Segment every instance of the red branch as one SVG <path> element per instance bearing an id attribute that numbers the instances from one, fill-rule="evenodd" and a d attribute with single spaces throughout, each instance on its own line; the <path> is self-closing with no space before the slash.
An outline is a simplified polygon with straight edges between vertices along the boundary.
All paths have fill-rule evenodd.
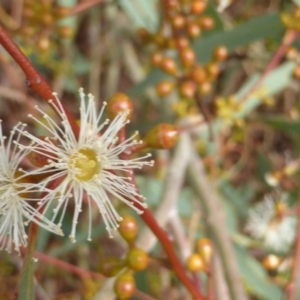
<path id="1" fill-rule="evenodd" d="M 286 53 L 286 52 L 288 48 L 295 40 L 298 36 L 298 31 L 292 30 L 288 30 L 286 33 L 280 46 L 265 69 L 264 71 L 256 82 L 251 88 L 249 92 L 238 102 L 238 104 L 242 103 L 247 100 L 250 95 L 256 90 L 258 89 L 264 80 L 267 76 L 280 62 Z"/>
<path id="2" fill-rule="evenodd" d="M 103 2 L 105 0 L 92 0 L 90 1 L 86 1 L 78 3 L 77 5 L 73 7 L 70 13 L 70 15 L 75 15 L 83 12 Z"/>
<path id="3" fill-rule="evenodd" d="M 191 294 L 195 300 L 205 300 L 205 298 L 197 288 L 191 279 L 187 275 L 186 271 L 183 266 L 174 250 L 174 244 L 170 240 L 167 234 L 157 222 L 153 215 L 151 211 L 146 208 L 138 201 L 134 201 L 133 205 L 141 211 L 142 211 L 141 217 L 151 230 L 157 238 L 161 244 L 171 264 L 172 268 L 181 282 L 187 289 Z M 119 132 L 119 142 L 122 143 L 126 138 L 126 134 L 124 126 Z M 128 179 L 130 183 L 134 185 L 137 191 L 138 191 L 133 172 L 129 175 Z M 121 155 L 124 160 L 129 159 L 130 154 L 124 153 Z"/>
<path id="4" fill-rule="evenodd" d="M 153 215 L 149 210 L 144 208 L 141 204 L 135 202 L 134 205 L 139 209 L 143 211 L 141 217 L 143 220 L 149 227 L 155 235 L 159 240 L 164 250 L 165 251 L 174 271 L 180 280 L 185 286 L 192 295 L 194 300 L 205 300 L 205 298 L 196 287 L 192 281 L 187 275 L 186 271 L 183 266 L 179 259 L 174 250 L 174 246 L 166 233 L 160 226 L 157 222 Z"/>
<path id="5" fill-rule="evenodd" d="M 95 272 L 88 271 L 71 264 L 68 263 L 54 257 L 35 251 L 34 256 L 40 260 L 52 265 L 56 266 L 61 269 L 65 270 L 77 275 L 83 279 L 83 280 L 88 278 L 99 279 L 103 279 L 105 278 L 102 274 Z"/>
<path id="6" fill-rule="evenodd" d="M 34 90 L 46 101 L 52 100 L 54 105 L 58 106 L 58 100 L 53 96 L 53 92 L 51 88 L 47 83 L 40 73 L 36 70 L 32 64 L 27 58 L 21 51 L 17 45 L 16 45 L 5 31 L 0 24 L 0 43 L 13 58 L 22 69 L 27 77 L 27 86 Z M 79 127 L 74 118 L 67 110 L 63 107 L 65 113 L 69 121 L 73 131 L 76 137 L 80 136 L 79 135 Z"/>

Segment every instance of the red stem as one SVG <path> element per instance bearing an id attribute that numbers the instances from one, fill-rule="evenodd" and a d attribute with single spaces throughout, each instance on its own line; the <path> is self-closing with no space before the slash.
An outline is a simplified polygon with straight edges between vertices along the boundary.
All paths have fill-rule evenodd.
<path id="1" fill-rule="evenodd" d="M 141 217 L 151 230 L 157 238 L 161 244 L 171 264 L 172 268 L 176 274 L 179 279 L 191 294 L 195 300 L 205 300 L 205 298 L 197 288 L 191 279 L 187 275 L 186 271 L 183 266 L 174 250 L 174 244 L 171 242 L 166 233 L 160 226 L 157 222 L 153 215 L 151 211 L 146 208 L 139 202 L 136 201 L 132 204 L 137 208 L 142 211 Z M 124 126 L 119 132 L 119 142 L 122 142 L 127 138 Z M 130 175 L 130 183 L 134 185 L 137 191 L 138 189 L 135 180 L 133 171 Z M 123 153 L 122 156 L 123 159 L 129 159 L 129 153 Z"/>
<path id="2" fill-rule="evenodd" d="M 89 1 L 86 1 L 79 3 L 71 9 L 70 15 L 75 15 L 83 12 L 89 9 L 98 4 L 102 3 L 105 0 L 93 0 Z"/>
<path id="3" fill-rule="evenodd" d="M 135 201 L 134 206 L 143 211 L 141 217 L 148 226 L 159 240 L 171 264 L 172 268 L 180 280 L 185 286 L 191 294 L 195 300 L 205 300 L 205 298 L 196 287 L 192 281 L 187 275 L 186 271 L 183 266 L 179 259 L 174 250 L 174 246 L 166 233 L 160 226 L 157 222 L 153 215 L 149 210 L 144 208 L 142 205 Z"/>
<path id="4" fill-rule="evenodd" d="M 40 260 L 52 265 L 56 266 L 61 269 L 63 269 L 77 275 L 83 279 L 92 278 L 97 279 L 101 279 L 105 278 L 102 274 L 95 272 L 88 271 L 71 264 L 68 263 L 56 258 L 47 255 L 40 252 L 35 251 L 34 256 Z"/>
<path id="5" fill-rule="evenodd" d="M 0 24 L 0 43 L 13 58 L 22 69 L 27 77 L 27 86 L 34 90 L 46 101 L 52 100 L 54 105 L 58 106 L 58 100 L 53 96 L 53 92 L 51 88 L 47 83 L 40 73 L 36 70 L 32 64 L 22 52 L 19 48 L 12 40 Z M 73 131 L 77 139 L 79 135 L 79 127 L 74 118 L 67 110 L 63 107 L 65 113 L 69 121 Z M 49 103 L 52 107 L 51 103 Z"/>
<path id="6" fill-rule="evenodd" d="M 238 103 L 239 104 L 247 100 L 250 95 L 257 89 L 259 88 L 263 81 L 270 72 L 279 64 L 281 60 L 284 56 L 285 55 L 288 48 L 294 41 L 297 37 L 298 35 L 298 31 L 292 30 L 288 30 L 286 33 L 280 46 L 267 66 L 262 74 L 250 90 Z"/>

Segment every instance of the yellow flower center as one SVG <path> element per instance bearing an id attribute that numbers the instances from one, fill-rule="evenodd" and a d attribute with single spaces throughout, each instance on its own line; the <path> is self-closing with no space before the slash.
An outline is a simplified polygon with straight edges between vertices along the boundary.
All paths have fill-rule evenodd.
<path id="1" fill-rule="evenodd" d="M 92 179 L 96 174 L 98 174 L 101 169 L 101 165 L 97 158 L 96 152 L 94 150 L 90 149 L 80 149 L 78 152 L 72 155 L 70 161 L 70 165 L 76 169 L 76 172 L 75 177 L 80 180 L 84 181 L 88 181 Z"/>

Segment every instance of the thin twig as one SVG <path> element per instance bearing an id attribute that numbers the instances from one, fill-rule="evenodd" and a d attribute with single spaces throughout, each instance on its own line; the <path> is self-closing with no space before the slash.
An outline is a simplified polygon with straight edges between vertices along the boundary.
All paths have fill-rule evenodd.
<path id="1" fill-rule="evenodd" d="M 280 46 L 263 72 L 259 78 L 256 82 L 247 93 L 247 94 L 242 97 L 237 104 L 239 105 L 247 100 L 252 93 L 260 87 L 264 80 L 273 69 L 277 67 L 277 66 L 285 55 L 288 48 L 295 40 L 298 36 L 299 35 L 298 31 L 292 30 L 288 30 L 284 36 L 283 40 Z"/>
<path id="2" fill-rule="evenodd" d="M 76 15 L 85 11 L 105 1 L 103 0 L 91 0 L 89 1 L 84 1 L 80 3 L 73 7 L 70 13 L 70 15 Z"/>
<path id="3" fill-rule="evenodd" d="M 160 205 L 155 213 L 155 217 L 158 222 L 160 226 L 165 227 L 169 220 L 175 209 L 176 211 L 176 205 L 181 188 L 183 184 L 184 179 L 184 175 L 185 169 L 188 163 L 189 157 L 188 153 L 186 151 L 186 147 L 185 145 L 187 137 L 186 132 L 180 135 L 178 142 L 176 146 L 172 160 L 166 174 L 165 178 L 166 178 L 163 186 L 163 190 L 160 201 L 159 200 Z M 138 244 L 142 247 L 147 251 L 153 248 L 157 239 L 151 232 L 147 227 L 139 236 Z"/>
<path id="4" fill-rule="evenodd" d="M 157 238 L 160 242 L 171 264 L 173 269 L 178 277 L 192 295 L 194 299 L 205 299 L 203 295 L 198 290 L 192 281 L 187 275 L 186 271 L 175 253 L 173 244 L 166 233 L 161 226 L 163 226 L 168 219 L 170 215 L 175 208 L 180 189 L 183 181 L 185 168 L 189 157 L 185 147 L 186 141 L 188 138 L 184 132 L 180 137 L 175 151 L 174 158 L 169 168 L 166 178 L 165 186 L 161 204 L 159 209 L 155 214 L 156 220 L 148 209 L 144 209 L 143 206 L 135 202 L 136 207 L 143 211 L 141 217 L 155 235 L 156 237 L 153 237 L 150 233 L 148 228 L 142 233 L 138 242 L 143 248 L 149 250 L 154 244 Z"/>
<path id="5" fill-rule="evenodd" d="M 295 249 L 294 260 L 292 267 L 291 277 L 286 289 L 287 296 L 287 300 L 296 300 L 297 298 L 297 282 L 299 274 L 300 258 L 300 195 L 297 197 L 299 197 L 297 207 L 297 213 L 298 219 L 297 232 Z"/>
<path id="6" fill-rule="evenodd" d="M 21 51 L 17 45 L 16 45 L 5 31 L 0 24 L 0 43 L 6 50 L 14 59 L 24 72 L 27 77 L 27 86 L 31 88 L 36 91 L 39 95 L 53 107 L 54 104 L 60 108 L 61 105 L 54 96 L 51 88 L 41 74 L 37 71 L 33 65 Z M 63 108 L 67 117 L 69 121 L 75 136 L 78 137 L 79 135 L 79 127 L 74 118 L 65 108 Z M 53 106 L 49 101 L 49 100 L 53 100 Z"/>
<path id="7" fill-rule="evenodd" d="M 212 271 L 214 275 L 213 277 L 214 283 L 215 300 L 221 299 L 224 300 L 230 300 L 230 297 L 227 285 L 224 276 L 223 267 L 221 263 L 218 251 L 218 249 L 214 249 L 214 255 L 212 261 Z"/>
<path id="8" fill-rule="evenodd" d="M 83 279 L 88 279 L 92 278 L 93 279 L 98 279 L 100 280 L 106 277 L 99 273 L 86 270 L 56 258 L 37 251 L 34 252 L 34 257 L 38 258 L 39 260 L 48 264 L 50 264 L 59 268 L 59 269 L 67 271 L 80 277 Z"/>
<path id="9" fill-rule="evenodd" d="M 202 205 L 209 229 L 212 233 L 213 239 L 219 251 L 225 274 L 231 297 L 232 300 L 244 300 L 248 299 L 243 287 L 241 278 L 236 261 L 235 255 L 228 235 L 226 231 L 226 225 L 224 211 L 220 200 L 215 189 L 206 177 L 204 169 L 200 159 L 189 141 L 190 162 L 188 168 L 188 180 L 202 203 Z"/>
<path id="10" fill-rule="evenodd" d="M 174 249 L 174 245 L 164 230 L 160 226 L 157 222 L 150 210 L 146 209 L 140 204 L 135 202 L 134 205 L 139 209 L 143 211 L 141 217 L 145 223 L 149 226 L 160 242 L 172 266 L 173 271 L 175 272 L 178 278 L 191 294 L 194 300 L 204 300 L 205 298 L 197 289 L 190 278 L 187 275 L 186 271 L 178 258 Z"/>

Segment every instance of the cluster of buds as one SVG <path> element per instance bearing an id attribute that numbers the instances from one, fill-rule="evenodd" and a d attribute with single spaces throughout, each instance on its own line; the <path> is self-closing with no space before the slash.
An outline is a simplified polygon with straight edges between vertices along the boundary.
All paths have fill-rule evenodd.
<path id="1" fill-rule="evenodd" d="M 31 45 L 37 46 L 39 51 L 47 53 L 51 50 L 53 41 L 53 34 L 61 38 L 70 38 L 73 34 L 73 28 L 58 23 L 63 18 L 67 17 L 70 13 L 70 8 L 65 6 L 59 6 L 54 3 L 56 2 L 51 0 L 45 1 L 40 1 L 28 0 L 24 3 L 22 23 L 18 30 L 19 36 L 26 38 L 26 44 Z"/>
<path id="2" fill-rule="evenodd" d="M 204 272 L 208 274 L 210 273 L 212 256 L 213 256 L 213 245 L 210 239 L 206 238 L 201 238 L 197 241 L 196 246 L 196 252 L 191 254 L 187 259 L 186 262 L 186 266 L 189 271 L 194 272 L 200 272 L 198 271 Z"/>
<path id="3" fill-rule="evenodd" d="M 163 97 L 167 96 L 176 89 L 181 97 L 180 102 L 174 105 L 173 109 L 179 114 L 182 107 L 181 102 L 190 102 L 193 107 L 194 102 L 192 100 L 208 94 L 212 92 L 213 82 L 217 78 L 221 71 L 220 62 L 224 61 L 228 56 L 227 48 L 223 46 L 217 47 L 214 52 L 211 62 L 205 65 L 197 63 L 196 58 L 196 54 L 191 45 L 194 39 L 200 36 L 202 31 L 214 28 L 214 19 L 204 13 L 207 7 L 207 1 L 203 0 L 186 1 L 172 0 L 162 1 L 162 20 L 159 32 L 155 34 L 151 34 L 144 29 L 140 30 L 140 34 L 144 42 L 150 44 L 154 44 L 154 50 L 151 57 L 151 61 L 152 65 L 159 68 L 164 72 L 174 78 L 163 80 L 158 83 L 156 88 L 159 96 Z M 179 61 L 176 60 L 168 54 L 168 51 L 173 49 L 177 50 Z M 187 107 L 188 111 L 191 108 Z"/>
<path id="4" fill-rule="evenodd" d="M 138 224 L 135 218 L 130 215 L 124 215 L 122 220 L 118 229 L 120 234 L 128 244 L 128 250 L 127 254 L 125 258 L 115 257 L 109 257 L 104 259 L 100 263 L 99 269 L 102 274 L 108 277 L 113 277 L 117 276 L 115 281 L 114 288 L 116 294 L 119 299 L 129 299 L 134 293 L 136 289 L 136 286 L 134 277 L 134 273 L 143 270 L 148 266 L 149 262 L 149 256 L 144 250 L 139 248 L 135 246 L 135 243 L 138 232 Z"/>

